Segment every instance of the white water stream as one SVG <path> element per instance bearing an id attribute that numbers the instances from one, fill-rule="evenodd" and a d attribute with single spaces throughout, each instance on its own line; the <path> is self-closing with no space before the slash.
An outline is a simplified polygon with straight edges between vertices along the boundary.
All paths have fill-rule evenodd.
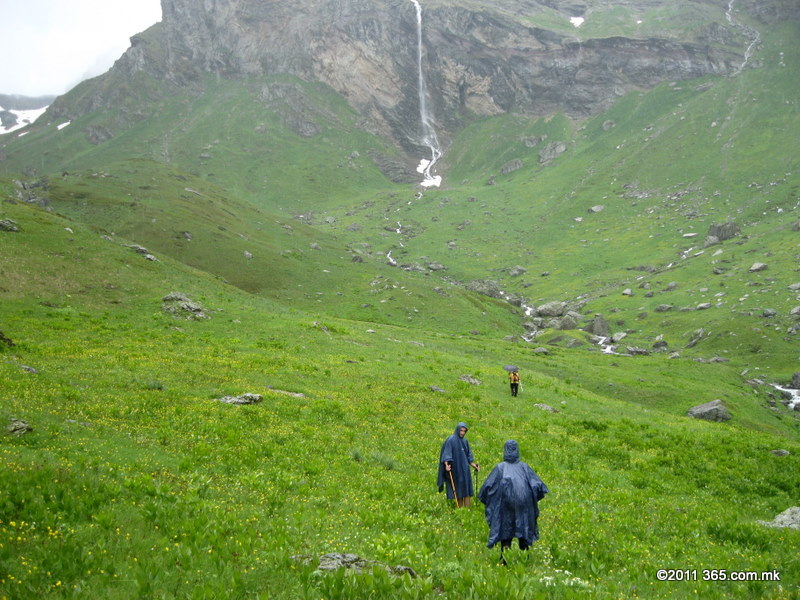
<path id="1" fill-rule="evenodd" d="M 800 390 L 792 388 L 783 387 L 776 384 L 772 384 L 775 389 L 791 394 L 792 398 L 788 402 L 788 407 L 793 410 L 798 410 L 798 406 L 800 406 Z"/>
<path id="2" fill-rule="evenodd" d="M 752 57 L 755 47 L 761 40 L 760 32 L 753 28 L 745 24 L 734 19 L 733 14 L 733 7 L 736 0 L 730 0 L 725 15 L 728 22 L 731 26 L 741 29 L 751 40 L 745 51 L 744 58 L 742 63 L 732 75 L 738 75 L 747 65 Z"/>
<path id="3" fill-rule="evenodd" d="M 415 6 L 417 18 L 418 75 L 418 89 L 422 135 L 421 143 L 432 151 L 430 159 L 421 159 L 417 171 L 423 175 L 423 180 L 420 184 L 424 187 L 440 186 L 442 181 L 441 176 L 432 174 L 434 166 L 442 155 L 442 151 L 434 128 L 432 116 L 428 108 L 427 91 L 422 62 L 423 51 L 422 32 L 422 8 L 417 0 L 411 0 Z"/>

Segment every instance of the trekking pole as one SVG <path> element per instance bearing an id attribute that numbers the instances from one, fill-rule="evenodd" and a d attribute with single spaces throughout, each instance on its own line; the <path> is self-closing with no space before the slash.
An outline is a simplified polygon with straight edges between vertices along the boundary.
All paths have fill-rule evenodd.
<path id="1" fill-rule="evenodd" d="M 450 478 L 452 488 L 456 504 L 456 506 L 460 508 L 459 500 L 458 499 L 453 477 L 452 473 L 452 469 L 451 471 L 448 471 Z"/>

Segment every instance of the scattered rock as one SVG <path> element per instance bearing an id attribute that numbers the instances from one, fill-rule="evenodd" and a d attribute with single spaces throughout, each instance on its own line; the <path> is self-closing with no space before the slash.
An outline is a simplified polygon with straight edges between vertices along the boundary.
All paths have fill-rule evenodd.
<path id="1" fill-rule="evenodd" d="M 732 222 L 728 222 L 723 224 L 712 224 L 709 228 L 708 237 L 712 237 L 717 238 L 718 242 L 722 242 L 733 238 L 741 233 L 739 226 Z"/>
<path id="2" fill-rule="evenodd" d="M 465 286 L 467 290 L 497 299 L 502 298 L 502 291 L 497 281 L 493 280 L 475 280 L 470 282 Z"/>
<path id="3" fill-rule="evenodd" d="M 509 270 L 509 275 L 512 277 L 518 277 L 526 273 L 527 271 L 528 270 L 523 267 L 519 265 L 515 266 Z"/>
<path id="4" fill-rule="evenodd" d="M 515 159 L 506 163 L 501 169 L 501 174 L 506 175 L 518 170 L 523 167 L 523 161 L 520 159 Z"/>
<path id="5" fill-rule="evenodd" d="M 769 309 L 764 309 L 763 313 L 762 311 L 762 316 L 766 318 L 771 318 L 777 316 L 777 310 L 767 308 Z"/>
<path id="6" fill-rule="evenodd" d="M 461 375 L 460 380 L 465 382 L 471 385 L 473 385 L 477 386 L 482 384 L 482 382 L 476 378 L 469 375 Z"/>
<path id="7" fill-rule="evenodd" d="M 245 259 L 250 260 L 253 258 L 253 254 L 246 250 L 243 251 L 243 252 Z"/>
<path id="8" fill-rule="evenodd" d="M 622 293 L 623 296 L 633 296 L 633 292 L 630 288 L 626 288 Z"/>
<path id="9" fill-rule="evenodd" d="M 542 403 L 537 403 L 533 405 L 533 406 L 541 410 L 552 413 L 557 413 L 560 412 L 556 409 L 546 404 Z"/>
<path id="10" fill-rule="evenodd" d="M 800 507 L 792 507 L 776 516 L 774 520 L 770 522 L 758 521 L 759 524 L 769 527 L 776 528 L 787 528 L 800 530 Z"/>
<path id="11" fill-rule="evenodd" d="M 12 418 L 9 422 L 7 429 L 8 434 L 16 436 L 21 436 L 33 431 L 33 428 L 29 425 L 27 421 L 20 419 Z"/>
<path id="12" fill-rule="evenodd" d="M 606 319 L 599 314 L 595 314 L 594 318 L 589 323 L 584 330 L 598 337 L 606 338 L 610 336 L 610 327 Z"/>
<path id="13" fill-rule="evenodd" d="M 219 402 L 236 405 L 242 405 L 255 404 L 260 402 L 264 399 L 261 395 L 252 393 L 245 393 L 239 396 L 225 396 L 218 399 Z"/>
<path id="14" fill-rule="evenodd" d="M 783 449 L 775 449 L 770 451 L 773 455 L 780 457 L 782 457 L 790 455 L 790 451 Z"/>
<path id="15" fill-rule="evenodd" d="M 432 386 L 434 385 L 430 386 L 430 390 L 437 393 L 445 393 L 445 390 L 437 386 Z"/>
<path id="16" fill-rule="evenodd" d="M 178 292 L 172 292 L 162 298 L 162 310 L 177 317 L 184 317 L 191 320 L 209 319 L 205 313 L 202 305 L 192 300 L 185 294 Z"/>
<path id="17" fill-rule="evenodd" d="M 588 211 L 590 214 L 594 214 L 602 212 L 605 208 L 605 206 L 603 205 L 596 205 L 589 208 Z"/>
<path id="18" fill-rule="evenodd" d="M 416 578 L 416 572 L 410 567 L 398 565 L 399 566 L 391 566 L 374 560 L 366 559 L 350 553 L 329 553 L 319 557 L 318 562 L 318 570 L 324 572 L 334 571 L 340 569 L 350 569 L 357 573 L 366 571 L 370 571 L 375 567 L 383 568 L 389 573 L 395 575 L 409 575 Z M 307 565 L 314 561 L 313 557 L 305 556 L 293 556 L 292 558 Z"/>
<path id="19" fill-rule="evenodd" d="M 764 263 L 759 262 L 755 262 L 749 269 L 749 272 L 757 272 L 766 270 L 768 267 L 768 265 Z"/>
<path id="20" fill-rule="evenodd" d="M 10 219 L 6 219 L 4 220 L 0 220 L 0 231 L 13 232 L 20 232 L 19 228 L 16 222 Z"/>
<path id="21" fill-rule="evenodd" d="M 550 354 L 549 350 L 543 347 L 538 347 L 534 349 L 531 351 L 535 354 L 548 355 Z"/>
<path id="22" fill-rule="evenodd" d="M 721 400 L 718 399 L 693 407 L 686 413 L 694 418 L 716 422 L 722 422 L 731 419 L 731 415 L 723 404 Z"/>
<path id="23" fill-rule="evenodd" d="M 540 164 L 547 164 L 568 150 L 565 142 L 555 141 L 547 144 L 539 154 L 539 160 Z"/>
<path id="24" fill-rule="evenodd" d="M 563 315 L 566 308 L 566 303 L 559 301 L 552 301 L 539 306 L 535 311 L 541 316 L 558 317 Z"/>
<path id="25" fill-rule="evenodd" d="M 665 304 L 661 304 L 654 308 L 655 312 L 667 312 L 673 309 L 673 305 Z"/>
<path id="26" fill-rule="evenodd" d="M 699 310 L 706 310 L 710 308 L 711 308 L 712 304 L 707 302 L 706 303 L 702 303 L 697 305 L 696 309 Z"/>

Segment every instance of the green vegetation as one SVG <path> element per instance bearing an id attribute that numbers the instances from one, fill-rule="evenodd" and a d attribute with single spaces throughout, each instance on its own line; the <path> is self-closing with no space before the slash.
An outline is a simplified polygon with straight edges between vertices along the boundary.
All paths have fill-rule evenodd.
<path id="1" fill-rule="evenodd" d="M 59 130 L 43 124 L 5 146 L 0 179 L 0 220 L 13 220 L 20 231 L 0 233 L 0 424 L 23 418 L 34 430 L 18 437 L 0 433 L 0 598 L 769 598 L 800 597 L 799 532 L 760 526 L 799 501 L 800 422 L 768 384 L 786 383 L 797 369 L 796 298 L 800 172 L 795 146 L 800 128 L 797 26 L 786 25 L 764 38 L 759 67 L 730 78 L 674 83 L 621 98 L 608 112 L 585 122 L 508 116 L 476 121 L 460 132 L 446 153 L 446 188 L 424 192 L 385 180 L 369 157 L 393 151 L 353 126 L 357 118 L 330 90 L 292 80 L 216 82 L 171 99 L 148 80 L 137 92 L 159 103 L 158 111 L 96 146 L 85 139 L 88 126 L 115 128 L 117 115 L 96 113 Z M 553 492 L 542 502 L 541 539 L 528 553 L 510 552 L 507 568 L 485 546 L 487 531 L 480 508 L 454 511 L 434 489 L 440 443 L 461 419 L 470 423 L 470 444 L 485 470 L 501 460 L 503 442 L 511 437 Z M 534 305 L 554 300 L 582 303 L 584 320 L 600 312 L 629 345 L 650 349 L 661 339 L 681 357 L 604 355 L 584 330 L 543 330 L 533 344 L 521 341 L 525 316 L 514 305 L 466 290 L 465 283 L 485 278 Z M 312 557 L 341 551 L 416 570 L 418 576 L 318 571 Z M 208 319 L 186 319 L 163 311 L 162 298 L 178 290 L 203 306 Z M 704 581 L 703 570 L 780 572 L 780 582 Z M 687 418 L 688 408 L 718 397 L 734 415 L 726 424 Z M 730 221 L 741 227 L 741 236 L 703 249 L 708 226 Z M 523 392 L 512 400 L 502 366 L 513 362 L 522 368 Z M 249 392 L 264 396 L 259 404 L 234 407 L 216 399 Z M 691 581 L 657 581 L 661 569 L 689 569 Z M 304 123 L 276 99 L 281 93 L 302 104 Z M 551 142 L 563 142 L 565 151 L 545 164 L 539 154 Z M 46 207 L 17 199 L 22 181 Z M 502 166 L 518 159 L 522 166 L 503 175 Z M 750 272 L 754 262 L 769 263 L 766 271 Z M 130 248 L 142 245 L 156 261 Z"/>

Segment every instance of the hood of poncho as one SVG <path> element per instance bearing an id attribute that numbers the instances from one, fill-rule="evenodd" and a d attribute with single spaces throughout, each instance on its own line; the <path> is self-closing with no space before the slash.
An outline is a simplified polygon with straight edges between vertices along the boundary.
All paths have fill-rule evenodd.
<path id="1" fill-rule="evenodd" d="M 514 440 L 508 440 L 504 446 L 504 462 L 515 463 L 519 461 L 519 450 L 518 443 Z"/>

